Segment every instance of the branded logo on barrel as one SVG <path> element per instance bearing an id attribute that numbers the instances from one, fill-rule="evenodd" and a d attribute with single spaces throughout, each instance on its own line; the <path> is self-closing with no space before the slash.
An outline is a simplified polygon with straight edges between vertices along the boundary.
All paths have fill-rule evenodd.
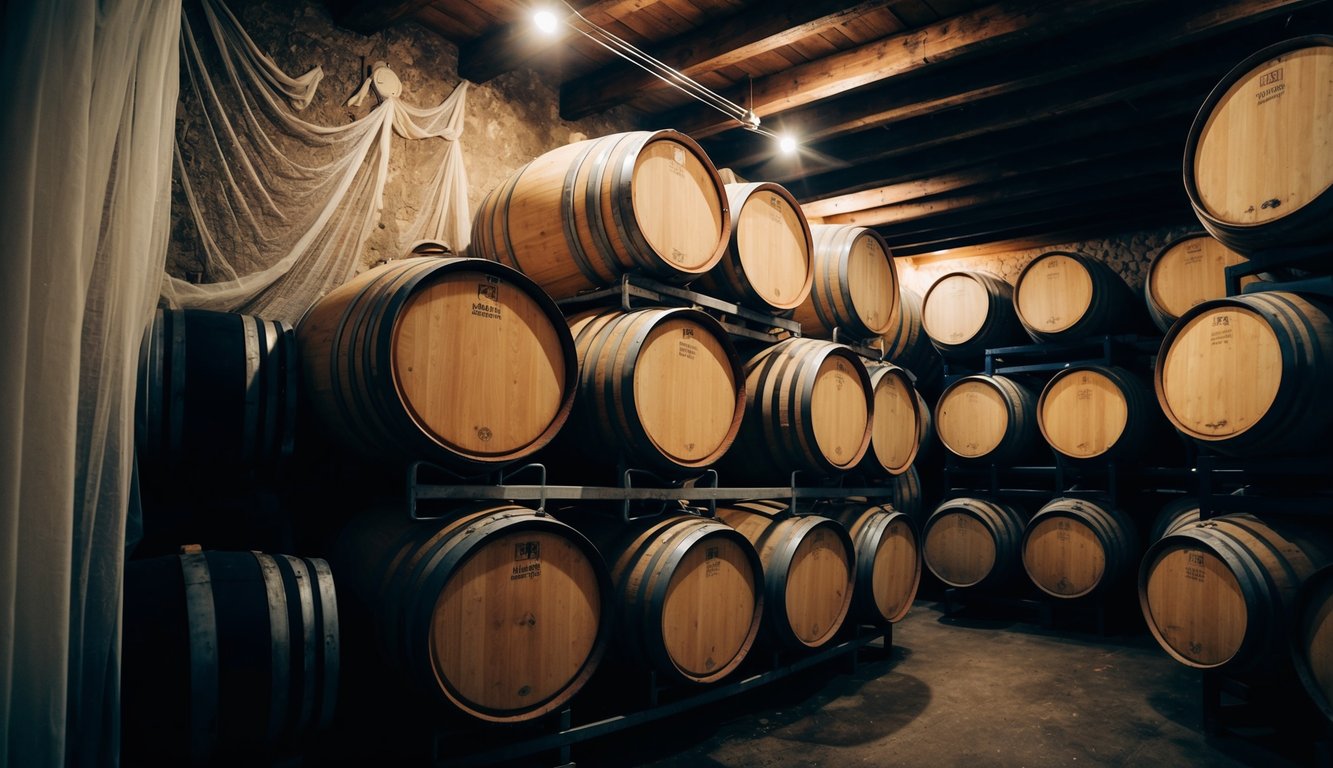
<path id="1" fill-rule="evenodd" d="M 541 566 L 540 555 L 540 541 L 528 541 L 515 544 L 514 564 L 511 573 L 511 580 L 516 580 L 528 578 L 534 578 L 540 575 Z"/>
<path id="2" fill-rule="evenodd" d="M 501 311 L 499 303 L 499 278 L 487 277 L 486 282 L 477 284 L 477 298 L 472 305 L 471 314 L 479 317 L 497 319 L 501 318 Z"/>

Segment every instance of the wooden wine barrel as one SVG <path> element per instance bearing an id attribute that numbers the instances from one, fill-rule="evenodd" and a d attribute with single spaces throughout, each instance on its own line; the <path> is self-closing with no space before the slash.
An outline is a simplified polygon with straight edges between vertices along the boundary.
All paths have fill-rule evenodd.
<path id="1" fill-rule="evenodd" d="M 919 416 L 918 423 L 918 450 L 914 465 L 935 464 L 943 456 L 932 413 L 922 393 L 918 389 L 916 396 Z"/>
<path id="2" fill-rule="evenodd" d="M 314 413 L 345 447 L 373 459 L 405 461 L 423 459 L 464 471 L 486 470 L 527 456 L 545 445 L 565 423 L 572 405 L 578 368 L 572 337 L 556 304 L 529 279 L 507 267 L 480 259 L 409 258 L 374 268 L 326 295 L 309 310 L 298 326 L 306 390 Z"/>
<path id="3" fill-rule="evenodd" d="M 1073 599 L 1111 590 L 1123 584 L 1136 573 L 1141 550 L 1135 524 L 1125 513 L 1106 501 L 1061 497 L 1049 501 L 1029 520 L 1022 540 L 1022 561 L 1029 578 L 1043 592 L 1055 598 Z"/>
<path id="4" fill-rule="evenodd" d="M 1012 287 L 999 277 L 984 272 L 954 272 L 945 275 L 934 282 L 923 299 L 922 326 L 934 346 L 943 357 L 956 360 L 974 360 L 983 356 L 987 349 L 1029 343 L 1028 338 L 1019 322 L 1014 308 Z"/>
<path id="5" fill-rule="evenodd" d="M 670 130 L 619 133 L 571 144 L 546 153 L 524 166 L 484 197 L 473 220 L 470 254 L 498 261 L 523 272 L 557 299 L 571 296 L 583 290 L 615 283 L 626 272 L 639 272 L 668 282 L 687 282 L 713 269 L 725 251 L 732 222 L 722 182 L 706 153 L 689 136 Z"/>
<path id="6" fill-rule="evenodd" d="M 949 385 L 941 395 L 934 414 L 936 432 L 942 445 L 959 459 L 1008 464 L 1032 455 L 1039 442 L 1036 420 L 1036 397 L 1026 384 L 1008 377 L 978 374 L 961 378 Z"/>
<path id="7" fill-rule="evenodd" d="M 1327 531 L 1262 520 L 1249 514 L 1231 514 L 1177 527 L 1149 548 L 1142 561 L 1139 577 L 1140 604 L 1150 630 L 1161 646 L 1179 662 L 1195 668 L 1245 667 L 1287 658 L 1287 645 L 1297 588 L 1321 566 L 1333 561 L 1333 546 Z"/>
<path id="8" fill-rule="evenodd" d="M 1333 129 L 1333 36 L 1317 35 L 1295 38 L 1264 48 L 1240 63 L 1226 75 L 1205 100 L 1187 136 L 1183 181 L 1190 201 L 1204 228 L 1222 243 L 1242 254 L 1312 243 L 1325 243 L 1333 232 L 1333 153 L 1325 139 Z"/>
<path id="9" fill-rule="evenodd" d="M 724 328 L 705 312 L 686 308 L 657 308 L 625 312 L 618 309 L 593 310 L 570 317 L 580 369 L 577 401 L 566 433 L 552 446 L 553 451 L 577 454 L 583 463 L 614 465 L 619 457 L 629 466 L 676 473 L 713 464 L 732 446 L 745 410 L 745 373 Z"/>
<path id="10" fill-rule="evenodd" d="M 856 619 L 878 625 L 897 622 L 908 614 L 918 589 L 921 575 L 921 560 L 918 529 L 911 517 L 889 505 L 868 505 L 864 503 L 849 503 L 831 509 L 827 514 L 846 528 L 855 545 L 856 580 L 851 613 Z"/>
<path id="11" fill-rule="evenodd" d="M 338 609 L 330 570 L 324 560 L 246 552 L 194 552 L 125 563 L 121 681 L 124 755 L 133 764 L 181 765 L 256 764 L 298 753 L 313 733 L 330 725 L 337 700 L 340 668 Z"/>
<path id="12" fill-rule="evenodd" d="M 454 511 L 441 522 L 413 522 L 380 508 L 353 518 L 338 539 L 332 560 L 345 591 L 350 591 L 369 616 L 381 659 L 403 680 L 470 717 L 489 722 L 530 721 L 562 706 L 587 682 L 606 650 L 612 625 L 612 590 L 604 562 L 589 540 L 568 525 L 533 510 L 507 503 L 473 502 Z"/>
<path id="13" fill-rule="evenodd" d="M 713 683 L 725 677 L 745 659 L 757 636 L 763 611 L 763 567 L 751 542 L 731 527 L 716 520 L 689 515 L 624 522 L 617 518 L 592 514 L 560 518 L 574 525 L 594 542 L 609 564 L 617 607 L 614 652 L 637 665 L 648 666 L 668 678 L 695 683 Z"/>
<path id="14" fill-rule="evenodd" d="M 158 310 L 146 330 L 140 347 L 135 422 L 136 451 L 140 472 L 164 480 L 186 475 L 245 472 L 276 473 L 292 453 L 298 385 L 299 362 L 294 334 L 286 323 L 237 314 L 195 309 Z"/>
<path id="15" fill-rule="evenodd" d="M 764 575 L 764 636 L 770 645 L 793 648 L 819 648 L 832 640 L 847 616 L 855 584 L 855 547 L 845 528 L 838 522 L 818 515 L 786 516 L 784 503 L 742 502 L 716 509 L 718 517 L 746 537 L 759 553 Z"/>
<path id="16" fill-rule="evenodd" d="M 809 337 L 831 338 L 835 328 L 842 334 L 861 340 L 872 340 L 888 330 L 899 296 L 897 273 L 887 244 L 875 230 L 851 225 L 811 225 L 814 251 L 814 270 L 813 287 L 807 300 L 796 308 L 792 318 L 801 323 L 803 333 Z"/>
<path id="17" fill-rule="evenodd" d="M 1326 719 L 1333 721 L 1333 567 L 1324 567 L 1302 585 L 1296 600 L 1297 620 L 1294 643 L 1292 647 L 1295 666 L 1306 692 Z"/>
<path id="18" fill-rule="evenodd" d="M 733 221 L 726 255 L 697 283 L 701 292 L 724 297 L 757 310 L 781 313 L 798 307 L 808 298 L 813 282 L 813 243 L 809 225 L 799 204 L 785 187 L 769 182 L 724 185 Z"/>
<path id="19" fill-rule="evenodd" d="M 923 528 L 927 516 L 926 513 L 922 483 L 918 469 L 914 465 L 905 472 L 892 479 L 892 506 L 899 511 L 905 513 L 915 522 L 918 529 Z"/>
<path id="20" fill-rule="evenodd" d="M 1016 314 L 1028 335 L 1038 342 L 1073 341 L 1091 336 L 1139 330 L 1142 326 L 1142 305 L 1137 295 L 1119 274 L 1104 263 L 1078 253 L 1054 251 L 1039 255 L 1023 269 L 1017 280 L 1013 295 Z"/>
<path id="21" fill-rule="evenodd" d="M 930 571 L 947 586 L 963 589 L 984 589 L 1004 585 L 1021 567 L 1021 542 L 1025 525 L 1025 517 L 1017 508 L 1000 502 L 976 498 L 955 498 L 941 503 L 930 515 L 923 529 L 923 559 Z"/>
<path id="22" fill-rule="evenodd" d="M 821 340 L 793 338 L 764 349 L 746 362 L 746 412 L 733 449 L 725 459 L 721 469 L 727 482 L 789 482 L 792 470 L 827 476 L 856 468 L 869 447 L 872 424 L 873 394 L 868 373 L 860 357 L 845 346 Z"/>
<path id="23" fill-rule="evenodd" d="M 1245 257 L 1233 251 L 1217 240 L 1203 233 L 1193 233 L 1170 242 L 1157 253 L 1148 267 L 1144 290 L 1148 312 L 1155 325 L 1164 333 L 1189 309 L 1206 300 L 1223 298 L 1227 296 L 1226 268 L 1246 261 Z M 1260 279 L 1256 276 L 1248 275 L 1240 278 L 1239 285 L 1243 287 Z"/>
<path id="24" fill-rule="evenodd" d="M 1117 366 L 1077 365 L 1058 371 L 1042 390 L 1036 409 L 1037 422 L 1042 436 L 1054 451 L 1072 460 L 1138 460 L 1152 453 L 1167 433 L 1161 410 L 1147 381 L 1132 371 Z"/>
<path id="25" fill-rule="evenodd" d="M 929 414 L 921 414 L 921 401 L 906 371 L 894 365 L 886 363 L 873 363 L 867 366 L 873 392 L 872 424 L 870 447 L 860 465 L 870 472 L 898 475 L 906 471 L 916 458 L 922 437 L 923 419 L 929 420 Z"/>
<path id="26" fill-rule="evenodd" d="M 1169 502 L 1160 509 L 1154 519 L 1153 525 L 1147 540 L 1148 544 L 1154 543 L 1169 533 L 1173 532 L 1179 528 L 1199 521 L 1201 515 L 1199 502 L 1197 498 L 1190 496 L 1185 496 Z"/>
<path id="27" fill-rule="evenodd" d="M 1326 299 L 1283 292 L 1265 292 L 1205 302 L 1188 311 L 1165 336 L 1155 371 L 1156 395 L 1163 411 L 1175 428 L 1193 440 L 1227 455 L 1328 453 L 1327 433 L 1333 426 L 1333 410 L 1325 396 L 1333 386 L 1333 305 Z"/>
<path id="28" fill-rule="evenodd" d="M 943 378 L 943 361 L 922 326 L 922 297 L 914 291 L 901 287 L 899 300 L 888 330 L 881 337 L 880 343 L 885 360 L 911 371 L 916 378 L 915 387 L 936 397 Z"/>

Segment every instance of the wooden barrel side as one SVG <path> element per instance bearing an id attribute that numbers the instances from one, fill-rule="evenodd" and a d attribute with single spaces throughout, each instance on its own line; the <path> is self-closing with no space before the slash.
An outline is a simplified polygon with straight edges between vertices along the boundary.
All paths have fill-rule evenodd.
<path id="1" fill-rule="evenodd" d="M 828 515 L 845 526 L 855 545 L 856 584 L 853 594 L 852 612 L 858 619 L 880 625 L 897 622 L 907 615 L 918 590 L 922 568 L 919 531 L 911 517 L 889 505 L 872 505 L 849 503 L 832 510 Z"/>
<path id="2" fill-rule="evenodd" d="M 750 540 L 758 552 L 764 569 L 765 587 L 764 627 L 769 644 L 790 648 L 819 648 L 833 639 L 848 614 L 855 585 L 855 546 L 845 528 L 834 520 L 816 515 L 784 516 L 785 505 L 743 502 L 718 508 L 718 517 Z"/>
<path id="3" fill-rule="evenodd" d="M 378 460 L 427 460 L 467 471 L 490 468 L 528 456 L 550 441 L 567 419 L 573 402 L 577 363 L 572 337 L 556 304 L 527 277 L 499 264 L 479 259 L 421 257 L 399 260 L 371 270 L 326 295 L 307 312 L 297 331 L 308 399 L 328 432 L 348 449 Z"/>
<path id="4" fill-rule="evenodd" d="M 933 511 L 924 526 L 922 551 L 925 564 L 940 581 L 954 588 L 979 589 L 1002 585 L 1021 565 L 1020 545 L 1025 525 L 1024 517 L 1015 507 L 995 501 L 973 498 L 957 498 L 943 502 Z"/>
<path id="5" fill-rule="evenodd" d="M 1145 301 L 1152 321 L 1164 333 L 1168 332 L 1177 319 L 1192 307 L 1207 300 L 1227 297 L 1226 268 L 1247 261 L 1244 257 L 1209 235 L 1200 232 L 1189 234 L 1168 243 L 1157 253 L 1149 264 L 1144 286 Z M 1238 281 L 1241 287 L 1260 280 L 1257 276 L 1247 275 Z"/>
<path id="6" fill-rule="evenodd" d="M 611 584 L 602 558 L 588 539 L 564 523 L 513 504 L 476 502 L 459 508 L 442 524 L 411 522 L 375 509 L 354 519 L 338 538 L 335 564 L 371 615 L 381 657 L 404 680 L 470 717 L 491 722 L 529 721 L 562 706 L 587 682 L 607 649 L 612 623 Z"/>
<path id="7" fill-rule="evenodd" d="M 1200 520 L 1201 513 L 1198 498 L 1191 496 L 1185 496 L 1173 500 L 1162 506 L 1155 517 L 1147 539 L 1149 545 L 1181 527 L 1195 523 Z"/>
<path id="8" fill-rule="evenodd" d="M 812 289 L 807 300 L 795 309 L 793 318 L 800 323 L 806 336 L 830 338 L 836 328 L 843 334 L 862 340 L 874 339 L 888 330 L 899 294 L 897 273 L 887 244 L 875 230 L 851 225 L 812 225 L 814 275 Z"/>
<path id="9" fill-rule="evenodd" d="M 1333 36 L 1313 35 L 1287 40 L 1265 48 L 1242 61 L 1225 76 L 1204 101 L 1187 135 L 1183 173 L 1186 193 L 1202 225 L 1213 236 L 1237 252 L 1248 255 L 1258 251 L 1325 241 L 1333 226 L 1329 217 L 1333 210 L 1333 153 L 1322 139 L 1333 127 Z"/>
<path id="10" fill-rule="evenodd" d="M 1284 292 L 1265 292 L 1205 302 L 1186 312 L 1165 336 L 1154 375 L 1157 399 L 1168 420 L 1184 435 L 1224 454 L 1235 455 L 1292 454 L 1310 450 L 1327 451 L 1326 433 L 1333 425 L 1333 409 L 1323 405 L 1324 395 L 1333 385 L 1333 306 L 1323 299 Z"/>
<path id="11" fill-rule="evenodd" d="M 1148 626 L 1160 645 L 1177 661 L 1195 668 L 1242 667 L 1269 662 L 1280 652 L 1285 659 L 1288 625 L 1295 593 L 1300 584 L 1333 555 L 1325 534 L 1311 536 L 1247 514 L 1231 514 L 1181 526 L 1157 541 L 1144 556 L 1139 575 L 1139 601 Z"/>
<path id="12" fill-rule="evenodd" d="M 920 294 L 905 287 L 901 287 L 899 300 L 888 330 L 881 337 L 880 344 L 885 360 L 911 371 L 916 378 L 915 387 L 936 396 L 943 377 L 943 361 L 922 326 L 922 298 Z"/>
<path id="13" fill-rule="evenodd" d="M 501 262 L 526 274 L 558 299 L 612 283 L 622 274 L 635 270 L 670 282 L 687 282 L 710 270 L 724 254 L 732 221 L 721 179 L 706 154 L 692 138 L 673 130 L 618 133 L 557 148 L 531 161 L 485 197 L 473 221 L 473 255 Z"/>
<path id="14" fill-rule="evenodd" d="M 1037 422 L 1043 438 L 1054 451 L 1072 460 L 1136 459 L 1149 452 L 1151 440 L 1166 433 L 1160 408 L 1148 383 L 1135 372 L 1116 366 L 1080 365 L 1060 370 L 1043 388 L 1037 404 Z"/>
<path id="15" fill-rule="evenodd" d="M 923 299 L 922 326 L 941 356 L 956 360 L 974 360 L 984 355 L 986 349 L 1026 343 L 1028 339 L 1014 311 L 1012 286 L 1000 278 L 985 272 L 954 272 L 942 276 L 933 283 Z"/>
<path id="16" fill-rule="evenodd" d="M 725 184 L 728 205 L 732 213 L 732 227 L 726 255 L 699 281 L 699 289 L 706 293 L 718 295 L 759 310 L 781 313 L 799 306 L 807 300 L 813 284 L 813 243 L 809 224 L 799 204 L 787 189 L 772 182 Z"/>
<path id="17" fill-rule="evenodd" d="M 861 467 L 876 473 L 901 474 L 915 461 L 922 437 L 923 419 L 929 420 L 929 413 L 922 415 L 920 399 L 906 371 L 893 364 L 877 363 L 867 365 L 873 392 L 872 424 L 870 448 L 861 462 Z"/>
<path id="18" fill-rule="evenodd" d="M 1326 719 L 1333 721 L 1333 568 L 1326 566 L 1306 581 L 1302 586 L 1296 602 L 1297 621 L 1295 639 L 1292 645 L 1293 658 L 1298 675 L 1309 697 Z"/>
<path id="19" fill-rule="evenodd" d="M 892 506 L 899 511 L 908 515 L 914 522 L 918 529 L 923 529 L 927 514 L 924 507 L 924 498 L 921 479 L 917 467 L 909 467 L 908 471 L 892 479 Z"/>
<path id="20" fill-rule="evenodd" d="M 1008 377 L 977 374 L 958 379 L 942 392 L 934 414 L 936 433 L 946 449 L 961 459 L 1006 464 L 1031 455 L 1039 440 L 1036 419 L 1036 397 L 1027 385 Z"/>
<path id="21" fill-rule="evenodd" d="M 1028 576 L 1037 587 L 1050 596 L 1062 599 L 1073 599 L 1112 589 L 1136 571 L 1140 549 L 1134 523 L 1120 510 L 1106 502 L 1062 497 L 1048 502 L 1030 519 L 1023 535 L 1022 560 Z"/>
<path id="22" fill-rule="evenodd" d="M 1023 269 L 1016 282 L 1013 297 L 1016 315 L 1030 337 L 1039 342 L 1072 341 L 1095 335 L 1137 330 L 1141 311 L 1139 299 L 1121 276 L 1104 263 L 1082 254 L 1060 251 L 1051 251 L 1038 256 Z"/>

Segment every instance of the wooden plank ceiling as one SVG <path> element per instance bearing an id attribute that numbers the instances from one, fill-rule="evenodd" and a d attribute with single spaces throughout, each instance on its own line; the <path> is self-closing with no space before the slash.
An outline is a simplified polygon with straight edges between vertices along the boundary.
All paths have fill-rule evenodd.
<path id="1" fill-rule="evenodd" d="M 800 152 L 783 157 L 769 138 L 754 133 L 568 30 L 554 42 L 534 34 L 528 0 L 333 0 L 340 24 L 368 33 L 410 18 L 460 46 L 460 74 L 477 83 L 525 66 L 559 74 L 561 116 L 573 120 L 623 104 L 640 114 L 643 128 L 677 128 L 699 140 L 715 163 L 746 179 L 780 182 L 802 200 L 811 219 L 874 226 L 899 255 L 976 252 L 990 248 L 1037 246 L 1134 229 L 1195 222 L 1182 189 L 1181 165 L 1188 126 L 1208 92 L 1237 62 L 1263 46 L 1295 35 L 1333 32 L 1333 0 L 809 0 L 575 0 L 584 17 L 758 114 L 765 128 L 800 137 Z"/>

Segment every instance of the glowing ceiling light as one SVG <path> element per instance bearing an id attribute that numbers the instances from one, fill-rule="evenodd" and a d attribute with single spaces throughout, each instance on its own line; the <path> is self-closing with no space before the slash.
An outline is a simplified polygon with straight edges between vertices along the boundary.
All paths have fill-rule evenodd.
<path id="1" fill-rule="evenodd" d="M 779 137 L 778 141 L 780 151 L 786 155 L 794 154 L 797 149 L 797 142 L 795 138 L 789 134 L 784 134 Z"/>
<path id="2" fill-rule="evenodd" d="M 559 21 L 554 12 L 548 9 L 539 9 L 534 13 L 532 18 L 535 25 L 542 34 L 549 35 L 553 35 L 556 31 L 558 27 Z"/>

